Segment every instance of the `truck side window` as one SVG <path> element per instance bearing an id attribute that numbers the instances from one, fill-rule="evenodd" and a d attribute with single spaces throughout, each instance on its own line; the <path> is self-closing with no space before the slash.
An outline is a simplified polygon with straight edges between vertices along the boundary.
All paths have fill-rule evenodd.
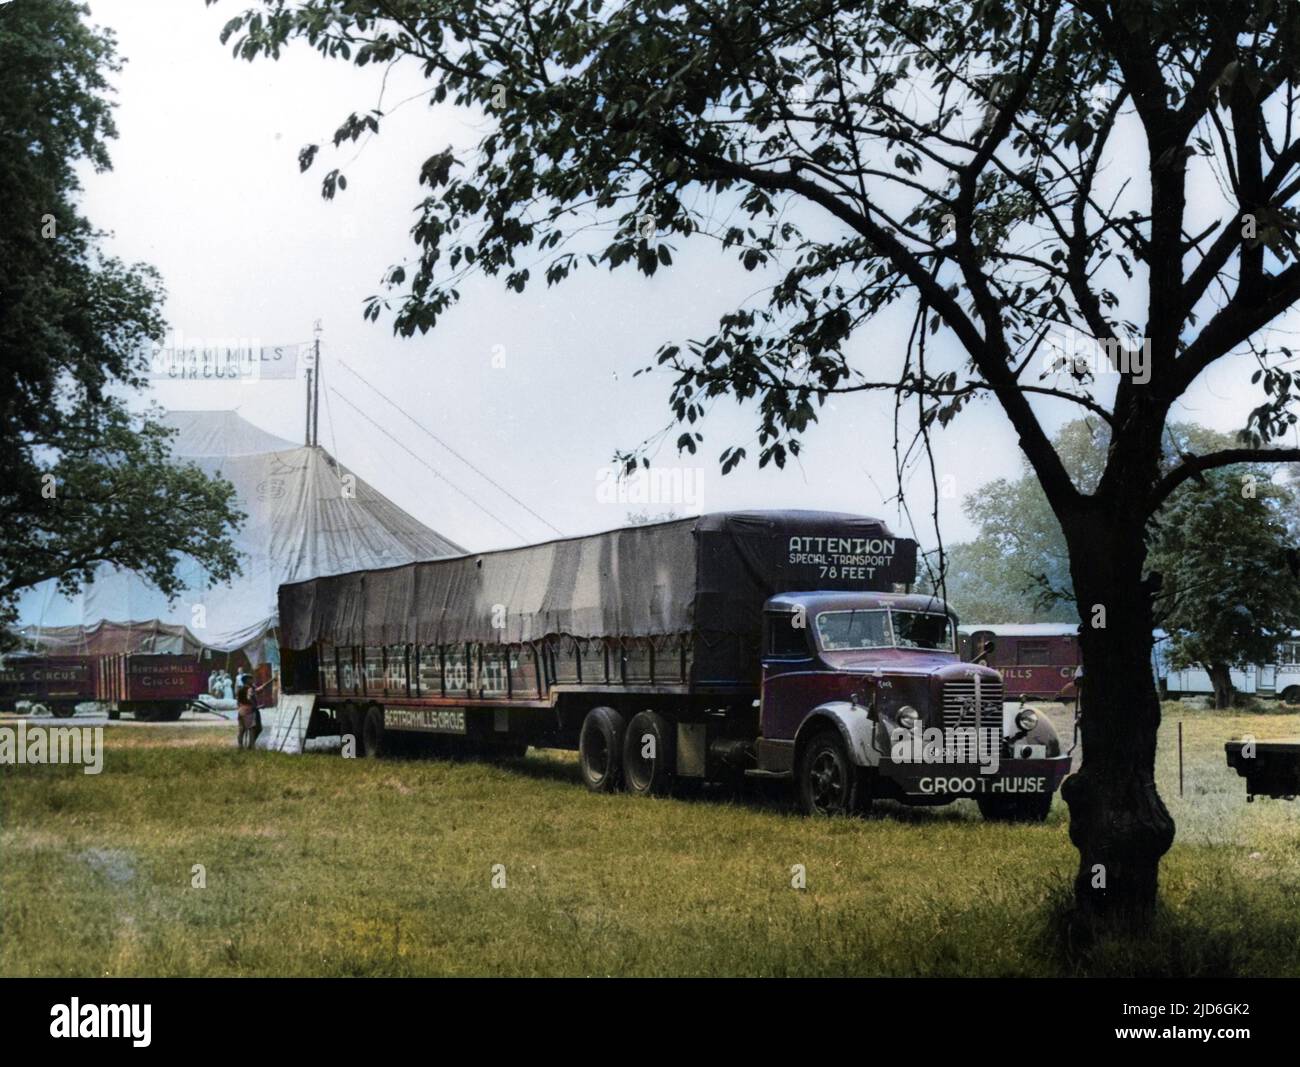
<path id="1" fill-rule="evenodd" d="M 809 658 L 808 627 L 794 627 L 795 613 L 768 613 L 766 617 L 768 633 L 766 652 L 769 656 L 789 658 Z"/>

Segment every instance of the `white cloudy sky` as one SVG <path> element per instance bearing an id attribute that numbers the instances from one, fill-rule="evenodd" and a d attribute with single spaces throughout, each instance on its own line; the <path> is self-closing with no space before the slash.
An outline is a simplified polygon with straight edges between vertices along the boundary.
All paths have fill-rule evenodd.
<path id="1" fill-rule="evenodd" d="M 348 166 L 349 190 L 328 204 L 317 193 L 323 166 L 300 176 L 295 157 L 303 143 L 326 140 L 342 117 L 376 102 L 379 72 L 326 62 L 305 48 L 291 48 L 280 62 L 237 63 L 217 40 L 222 23 L 243 6 L 242 0 L 224 0 L 211 10 L 199 0 L 90 0 L 93 21 L 114 28 L 127 66 L 117 79 L 119 139 L 113 148 L 114 171 L 86 178 L 85 207 L 93 222 L 114 232 L 112 247 L 119 256 L 153 263 L 167 280 L 169 321 L 186 339 L 249 338 L 267 344 L 308 340 L 316 320 L 323 321 L 326 390 L 320 442 L 411 513 L 464 545 L 482 549 L 549 537 L 550 531 L 414 427 L 346 369 L 354 369 L 566 534 L 618 526 L 634 507 L 598 501 L 597 481 L 616 449 L 630 447 L 666 425 L 668 384 L 662 375 L 632 377 L 663 341 L 709 334 L 719 314 L 752 294 L 760 283 L 709 247 L 679 249 L 676 268 L 649 280 L 635 273 L 589 274 L 556 289 L 511 294 L 489 279 L 468 285 L 460 307 L 426 338 L 406 341 L 361 317 L 363 303 L 387 267 L 410 256 L 407 229 L 420 194 L 415 178 L 420 160 L 448 143 L 470 144 L 478 131 L 463 113 L 411 103 Z M 719 406 L 705 427 L 698 500 L 648 508 L 684 512 L 745 507 L 810 507 L 882 514 L 905 533 L 895 509 L 881 502 L 894 488 L 890 399 L 883 395 L 842 398 L 807 437 L 801 463 L 782 472 L 749 466 L 721 478 L 715 459 L 726 443 L 747 443 L 755 455 L 753 413 Z M 986 400 L 935 439 L 939 472 L 956 491 L 939 506 L 945 540 L 970 536 L 958 499 L 988 479 L 1020 470 L 1015 440 L 999 411 Z M 297 441 L 303 436 L 304 400 L 300 382 L 264 382 L 253 385 L 160 383 L 154 397 L 171 408 L 233 408 L 261 427 Z M 1177 415 L 1230 431 L 1240 427 L 1252 401 L 1241 368 L 1223 365 L 1199 384 Z M 856 340 L 851 356 L 859 367 L 896 358 L 905 337 L 904 322 L 889 319 Z M 913 479 L 908 497 L 922 527 L 930 510 L 928 476 Z M 410 72 L 397 72 L 386 90 L 389 103 L 419 90 Z M 678 463 L 670 443 L 656 457 L 663 464 Z M 394 445 L 348 401 L 403 443 Z M 1068 415 L 1060 408 L 1043 410 L 1053 425 Z"/>

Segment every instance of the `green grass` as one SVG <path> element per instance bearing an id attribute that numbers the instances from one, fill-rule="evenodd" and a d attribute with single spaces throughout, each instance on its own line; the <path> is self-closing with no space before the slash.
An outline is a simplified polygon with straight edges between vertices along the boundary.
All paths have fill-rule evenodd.
<path id="1" fill-rule="evenodd" d="M 1178 840 L 1162 867 L 1162 915 L 1149 938 L 1073 953 L 1053 935 L 1076 859 L 1059 799 L 1045 826 L 986 825 L 969 803 L 929 810 L 886 809 L 858 820 L 806 820 L 791 813 L 783 797 L 649 800 L 585 793 L 569 754 L 545 752 L 503 765 L 240 753 L 228 727 L 109 727 L 105 772 L 96 778 L 69 767 L 0 767 L 0 975 L 803 975 L 1300 974 L 1300 805 L 1275 800 L 1246 805 L 1244 782 L 1224 765 L 1222 741 L 1249 731 L 1261 738 L 1300 735 L 1300 715 L 1213 714 L 1167 705 L 1159 771 L 1160 787 L 1179 826 Z M 1186 796 L 1177 796 L 1176 721 L 1185 720 Z M 806 867 L 807 889 L 791 888 L 793 864 Z M 206 888 L 191 888 L 193 865 L 206 867 Z M 506 888 L 491 888 L 495 864 L 505 867 Z"/>

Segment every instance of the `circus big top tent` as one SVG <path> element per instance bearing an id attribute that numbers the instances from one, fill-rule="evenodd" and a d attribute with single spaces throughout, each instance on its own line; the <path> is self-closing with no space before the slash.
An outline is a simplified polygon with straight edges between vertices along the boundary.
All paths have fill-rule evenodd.
<path id="1" fill-rule="evenodd" d="M 254 664 L 275 657 L 276 594 L 281 583 L 364 568 L 382 567 L 462 553 L 464 549 L 418 521 L 352 473 L 321 447 L 301 446 L 261 430 L 232 411 L 172 411 L 162 420 L 179 431 L 171 446 L 177 462 L 192 462 L 209 474 L 219 475 L 235 485 L 239 507 L 249 516 L 235 536 L 244 572 L 229 585 L 209 588 L 203 570 L 190 560 L 179 567 L 188 587 L 174 603 L 133 573 L 105 564 L 99 567 L 92 582 L 75 598 L 61 597 L 51 581 L 30 591 L 20 604 L 21 635 L 49 650 L 90 651 L 111 631 L 116 645 L 152 647 L 163 632 L 188 649 L 194 644 L 225 651 L 243 650 Z"/>

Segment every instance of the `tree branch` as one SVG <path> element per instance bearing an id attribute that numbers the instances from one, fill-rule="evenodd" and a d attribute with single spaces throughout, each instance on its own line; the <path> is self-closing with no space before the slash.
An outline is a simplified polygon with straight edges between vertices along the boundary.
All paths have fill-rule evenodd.
<path id="1" fill-rule="evenodd" d="M 1207 470 L 1244 463 L 1267 463 L 1300 462 L 1300 448 L 1276 449 L 1246 448 L 1242 447 L 1188 458 L 1161 479 L 1151 493 L 1147 516 L 1154 514 L 1177 487 L 1187 480 Z"/>

